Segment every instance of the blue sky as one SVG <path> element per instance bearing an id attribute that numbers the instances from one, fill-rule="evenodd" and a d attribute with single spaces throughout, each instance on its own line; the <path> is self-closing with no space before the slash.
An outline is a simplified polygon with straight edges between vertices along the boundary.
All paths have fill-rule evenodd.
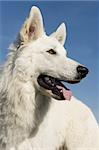
<path id="1" fill-rule="evenodd" d="M 99 56 L 99 23 L 99 2 L 66 2 L 67 1 L 61 2 L 63 1 L 57 2 L 45 2 L 23 1 L 1 2 L 0 0 L 0 19 L 1 17 L 0 24 L 0 64 L 4 63 L 5 60 L 8 52 L 8 47 L 10 43 L 14 40 L 22 25 L 26 17 L 27 16 L 32 5 L 35 5 L 39 7 L 42 11 L 42 12 L 44 19 L 45 28 L 48 34 L 49 34 L 54 31 L 61 22 L 65 22 L 67 25 L 67 29 L 68 33 L 67 40 L 65 46 L 65 47 L 68 51 L 68 56 L 78 61 L 83 64 L 89 68 L 90 72 L 86 79 L 84 79 L 81 83 L 74 85 L 69 85 L 68 83 L 69 88 L 72 89 L 74 95 L 89 106 L 91 108 L 95 115 L 98 121 L 99 121 L 99 71 L 99 64 L 98 60 Z"/>

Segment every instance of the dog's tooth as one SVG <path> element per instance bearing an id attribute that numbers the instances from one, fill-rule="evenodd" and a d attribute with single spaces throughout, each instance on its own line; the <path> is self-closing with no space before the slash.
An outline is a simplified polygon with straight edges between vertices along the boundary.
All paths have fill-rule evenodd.
<path id="1" fill-rule="evenodd" d="M 53 88 L 55 85 L 53 82 L 52 84 Z"/>
<path id="2" fill-rule="evenodd" d="M 52 84 L 51 83 L 51 80 L 49 78 L 48 83 Z"/>

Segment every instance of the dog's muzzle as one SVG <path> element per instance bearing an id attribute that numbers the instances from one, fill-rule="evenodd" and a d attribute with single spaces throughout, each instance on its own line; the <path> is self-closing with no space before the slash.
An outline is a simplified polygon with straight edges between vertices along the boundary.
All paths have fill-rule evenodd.
<path id="1" fill-rule="evenodd" d="M 47 90 L 50 90 L 55 98 L 55 99 L 62 100 L 70 100 L 72 95 L 72 94 L 71 90 L 66 87 L 66 85 L 64 85 L 62 81 L 72 84 L 78 83 L 80 82 L 82 78 L 86 77 L 87 73 L 88 75 L 89 70 L 85 67 L 79 65 L 76 69 L 77 69 L 77 75 L 75 79 L 73 80 L 64 80 L 50 76 L 43 74 L 39 75 L 37 79 L 38 84 L 43 88 Z"/>

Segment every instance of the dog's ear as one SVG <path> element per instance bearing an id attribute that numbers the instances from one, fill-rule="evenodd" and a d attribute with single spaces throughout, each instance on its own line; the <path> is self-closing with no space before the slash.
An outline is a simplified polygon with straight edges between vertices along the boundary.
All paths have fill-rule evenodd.
<path id="1" fill-rule="evenodd" d="M 20 40 L 24 43 L 28 43 L 30 41 L 35 40 L 42 36 L 44 34 L 43 21 L 41 13 L 39 9 L 40 8 L 38 8 L 35 6 L 33 6 L 30 11 L 30 13 L 28 17 L 23 25 L 23 26 L 19 34 L 20 38 Z"/>
<path id="2" fill-rule="evenodd" d="M 52 33 L 51 36 L 56 38 L 62 45 L 64 45 L 66 38 L 66 27 L 64 23 L 62 23 L 58 28 L 56 31 L 57 32 Z"/>

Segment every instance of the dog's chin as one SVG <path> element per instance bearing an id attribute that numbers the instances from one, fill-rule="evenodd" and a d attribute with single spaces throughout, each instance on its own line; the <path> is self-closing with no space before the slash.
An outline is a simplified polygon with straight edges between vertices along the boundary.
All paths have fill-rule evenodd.
<path id="1" fill-rule="evenodd" d="M 71 90 L 66 87 L 63 83 L 61 79 L 58 79 L 51 76 L 41 74 L 41 75 L 38 76 L 37 81 L 38 85 L 40 86 L 41 92 L 45 95 L 49 97 L 52 97 L 57 100 L 71 100 L 72 94 Z M 70 80 L 72 81 L 65 80 L 67 81 L 63 81 L 66 82 L 70 83 L 72 84 L 80 82 L 80 80 Z"/>
<path id="2" fill-rule="evenodd" d="M 62 97 L 55 94 L 53 94 L 51 90 L 47 90 L 44 88 L 39 88 L 40 93 L 43 95 L 49 97 L 47 98 L 52 98 L 56 100 L 60 100 L 58 101 L 64 100 L 64 98 L 60 98 Z"/>
<path id="3" fill-rule="evenodd" d="M 63 96 L 63 99 L 62 97 L 55 94 L 51 93 L 51 95 L 50 95 L 53 99 L 61 101 L 61 100 L 65 100 Z"/>

